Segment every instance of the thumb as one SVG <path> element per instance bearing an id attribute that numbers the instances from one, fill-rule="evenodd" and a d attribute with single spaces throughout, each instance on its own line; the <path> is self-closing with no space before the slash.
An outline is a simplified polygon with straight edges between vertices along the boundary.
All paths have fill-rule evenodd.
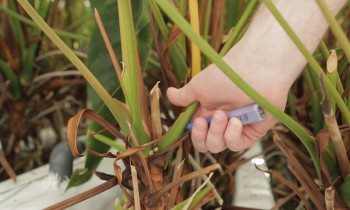
<path id="1" fill-rule="evenodd" d="M 173 87 L 168 88 L 167 91 L 167 96 L 171 103 L 178 106 L 187 106 L 196 101 L 194 96 L 193 94 L 188 87 L 189 86 L 184 86 L 184 87 L 177 89 Z"/>

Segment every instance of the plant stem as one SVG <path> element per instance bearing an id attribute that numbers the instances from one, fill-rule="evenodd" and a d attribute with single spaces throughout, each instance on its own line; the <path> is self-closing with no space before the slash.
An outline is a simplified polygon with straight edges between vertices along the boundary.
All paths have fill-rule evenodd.
<path id="1" fill-rule="evenodd" d="M 329 102 L 328 97 L 326 90 L 324 86 L 324 77 L 321 77 L 321 90 L 323 97 L 321 104 L 323 111 L 323 113 L 328 130 L 330 134 L 331 139 L 335 149 L 337 158 L 339 163 L 339 167 L 342 175 L 344 179 L 348 176 L 350 175 L 350 164 L 349 160 L 347 156 L 346 148 L 342 139 L 338 124 L 331 105 Z"/>
<path id="2" fill-rule="evenodd" d="M 342 95 L 344 93 L 344 89 L 337 69 L 337 70 L 330 74 L 331 76 L 329 78 L 332 83 L 336 86 L 340 95 Z M 324 58 L 327 59 L 331 56 L 330 52 L 325 43 L 322 41 L 320 45 L 320 48 Z M 336 54 L 336 51 L 335 50 L 331 50 L 334 51 Z"/>
<path id="3" fill-rule="evenodd" d="M 330 27 L 343 49 L 344 53 L 346 56 L 349 62 L 350 62 L 350 43 L 346 35 L 337 21 L 329 8 L 324 0 L 316 0 L 317 3 L 321 10 L 325 16 L 330 25 Z"/>

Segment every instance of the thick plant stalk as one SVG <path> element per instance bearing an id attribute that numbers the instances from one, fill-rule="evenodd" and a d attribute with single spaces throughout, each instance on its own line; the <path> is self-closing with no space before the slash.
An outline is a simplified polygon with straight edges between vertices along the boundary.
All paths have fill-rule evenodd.
<path id="1" fill-rule="evenodd" d="M 201 66 L 200 51 L 198 47 L 195 43 L 191 41 L 191 65 L 192 73 L 191 71 L 192 77 L 193 77 L 201 71 Z M 198 33 L 200 32 L 199 22 L 198 5 L 198 0 L 189 0 L 189 6 L 190 22 L 193 29 Z"/>
<path id="2" fill-rule="evenodd" d="M 330 133 L 330 136 L 333 144 L 336 151 L 336 155 L 339 163 L 339 167 L 341 171 L 341 173 L 344 179 L 350 175 L 350 163 L 347 155 L 346 148 L 342 139 L 338 124 L 335 117 L 334 112 L 328 100 L 327 92 L 326 91 L 324 87 L 324 81 L 322 76 L 321 79 L 321 89 L 323 96 L 323 100 L 322 98 L 321 105 L 323 110 L 325 121 L 325 122 Z"/>
<path id="3" fill-rule="evenodd" d="M 229 78 L 233 82 L 243 91 L 251 98 L 263 108 L 287 126 L 291 130 L 296 134 L 303 143 L 309 152 L 311 156 L 318 174 L 320 174 L 318 162 L 318 158 L 314 142 L 314 138 L 300 125 L 286 114 L 270 103 L 247 83 L 226 63 L 220 55 L 216 53 L 214 49 L 197 33 L 195 32 L 187 22 L 176 10 L 170 3 L 165 0 L 157 0 L 157 2 L 162 9 L 178 26 L 190 39 L 198 45 L 202 52 L 204 54 L 218 66 Z M 160 142 L 165 148 L 170 145 L 166 140 Z M 191 105 L 191 109 L 193 108 Z"/>
<path id="4" fill-rule="evenodd" d="M 330 25 L 330 27 L 343 49 L 344 53 L 346 56 L 349 62 L 350 62 L 350 42 L 346 35 L 337 21 L 329 8 L 327 4 L 324 0 L 316 0 L 317 3 L 321 10 L 325 16 Z"/>
<path id="5" fill-rule="evenodd" d="M 331 187 L 325 189 L 325 197 L 326 209 L 329 210 L 333 210 L 335 209 L 334 206 L 335 191 L 333 191 L 335 190 Z"/>

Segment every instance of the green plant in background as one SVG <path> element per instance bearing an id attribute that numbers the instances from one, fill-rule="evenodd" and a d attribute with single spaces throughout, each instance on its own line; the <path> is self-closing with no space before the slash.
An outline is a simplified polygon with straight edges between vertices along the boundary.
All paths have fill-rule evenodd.
<path id="1" fill-rule="evenodd" d="M 119 19 L 119 35 L 113 36 L 112 47 L 117 50 L 117 56 L 113 55 L 113 51 L 107 51 L 112 59 L 122 58 L 120 66 L 117 62 L 94 66 L 94 53 L 103 52 L 104 58 L 108 57 L 105 49 L 91 48 L 97 51 L 90 51 L 90 66 L 96 77 L 89 70 L 48 26 L 25 0 L 18 0 L 31 17 L 77 68 L 87 80 L 96 94 L 102 99 L 103 104 L 95 95 L 91 94 L 92 107 L 105 118 L 118 123 L 121 133 L 103 138 L 99 137 L 94 140 L 94 134 L 105 127 L 90 126 L 91 132 L 88 148 L 96 152 L 103 153 L 112 145 L 111 139 L 117 137 L 125 141 L 127 150 L 113 156 L 117 159 L 122 159 L 129 164 L 135 165 L 142 178 L 140 180 L 146 188 L 142 190 L 134 188 L 134 194 L 145 193 L 147 198 L 133 198 L 135 204 L 141 202 L 141 207 L 180 208 L 187 206 L 194 207 L 200 205 L 200 198 L 207 200 L 214 191 L 211 186 L 205 187 L 191 198 L 175 206 L 166 206 L 170 203 L 158 201 L 171 188 L 216 169 L 215 164 L 181 176 L 182 167 L 181 162 L 183 150 L 181 144 L 188 134 L 183 135 L 186 126 L 197 107 L 197 102 L 191 105 L 173 122 L 171 118 L 166 117 L 165 125 L 171 126 L 160 139 L 151 133 L 160 126 L 148 121 L 149 114 L 157 110 L 149 110 L 141 69 L 146 70 L 151 76 L 152 68 L 162 66 L 158 71 L 162 76 L 154 78 L 163 80 L 166 84 L 183 82 L 191 71 L 193 77 L 201 65 L 199 51 L 194 49 L 198 47 L 208 60 L 214 63 L 239 87 L 252 99 L 286 126 L 297 136 L 308 151 L 308 156 L 313 162 L 313 169 L 324 186 L 329 184 L 340 193 L 344 202 L 348 204 L 349 192 L 346 188 L 350 178 L 342 173 L 342 184 L 338 185 L 331 184 L 340 176 L 337 167 L 341 169 L 345 166 L 339 162 L 340 153 L 337 146 L 320 146 L 313 135 L 305 127 L 270 103 L 236 74 L 234 70 L 221 57 L 238 39 L 258 2 L 253 0 L 249 1 L 241 17 L 227 22 L 236 26 L 230 33 L 226 31 L 223 17 L 217 11 L 211 12 L 210 7 L 225 9 L 220 3 L 205 0 L 201 16 L 204 23 L 203 38 L 199 32 L 197 19 L 200 15 L 195 13 L 197 2 L 189 1 L 190 25 L 184 17 L 186 13 L 186 2 L 182 0 L 174 1 L 174 6 L 166 0 L 149 1 L 149 9 L 153 15 L 150 21 L 145 15 L 148 10 L 144 1 L 133 2 L 133 10 L 130 2 L 126 0 L 112 1 L 105 3 L 106 9 L 113 7 L 113 13 L 106 12 L 106 17 L 102 16 L 102 21 L 107 27 L 108 36 L 115 33 L 115 26 L 110 26 L 108 21 Z M 311 90 L 322 90 L 330 95 L 329 106 L 338 109 L 346 123 L 350 124 L 350 113 L 347 105 L 348 97 L 344 98 L 341 94 L 343 91 L 340 72 L 327 76 L 318 62 L 308 51 L 274 6 L 270 0 L 263 1 L 308 61 L 310 68 L 304 75 Z M 314 194 L 316 184 L 309 172 L 303 170 L 304 177 L 300 180 L 300 165 L 291 153 L 282 149 L 290 162 L 299 168 L 293 172 L 305 189 L 309 189 L 311 200 L 317 207 L 326 206 L 322 191 Z M 77 171 L 69 186 L 80 184 L 88 180 L 100 159 L 89 155 L 87 161 L 85 171 Z M 326 15 L 342 47 L 343 53 L 347 54 L 349 42 L 336 21 L 327 12 L 327 7 L 318 1 L 323 11 Z M 323 60 L 328 59 L 330 67 L 333 58 L 323 42 L 320 46 Z M 217 27 L 210 37 L 208 30 L 210 13 L 219 23 L 210 27 Z M 190 70 L 180 72 L 177 66 L 183 65 L 190 56 L 192 60 Z M 187 54 L 186 43 L 182 40 L 185 34 L 191 43 L 191 55 Z M 77 123 L 70 123 L 68 128 L 69 134 L 76 133 Z M 224 32 L 229 34 L 223 47 L 218 43 L 222 39 Z M 118 182 L 122 181 L 120 169 L 114 165 Z M 143 39 L 153 33 L 154 48 L 151 48 L 151 42 Z M 331 133 L 340 129 L 337 125 L 331 128 L 328 120 L 326 123 Z M 113 82 L 113 85 L 105 87 L 96 79 L 97 75 L 103 83 Z M 163 102 L 166 108 L 161 111 L 167 116 L 170 109 L 167 103 Z M 172 192 L 166 199 L 176 198 L 176 192 Z M 100 55 L 96 55 L 96 62 L 104 61 Z M 131 195 L 124 191 L 129 201 L 133 203 Z M 311 102 L 315 103 L 320 97 L 314 95 Z M 322 85 L 317 84 L 321 76 L 323 81 Z M 108 39 L 105 35 L 104 42 L 108 46 Z M 214 48 L 220 49 L 222 47 L 220 55 Z M 324 116 L 328 116 L 323 105 Z M 164 18 L 161 11 L 171 20 Z M 172 59 L 174 55 L 178 55 L 177 60 Z M 317 126 L 316 131 L 321 128 L 322 124 Z M 281 148 L 281 141 L 276 141 Z M 139 12 L 137 17 L 131 15 Z M 102 45 L 101 36 L 98 42 Z M 102 146 L 101 142 L 105 142 L 106 146 Z M 75 135 L 70 141 L 75 141 Z M 94 35 L 98 35 L 97 28 Z M 208 39 L 213 46 L 207 43 Z M 161 36 L 157 36 L 159 30 Z M 114 98 L 118 95 L 118 100 Z M 104 79 L 105 74 L 108 78 Z"/>

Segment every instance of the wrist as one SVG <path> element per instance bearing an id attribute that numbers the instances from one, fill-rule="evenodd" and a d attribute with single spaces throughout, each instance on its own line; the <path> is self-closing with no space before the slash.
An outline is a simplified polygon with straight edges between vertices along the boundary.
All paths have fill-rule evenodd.
<path id="1" fill-rule="evenodd" d="M 288 92 L 291 86 L 301 70 L 297 71 L 291 66 L 287 66 L 283 64 L 285 63 L 284 59 L 275 60 L 271 58 L 269 54 L 260 49 L 258 45 L 247 44 L 245 40 L 241 40 L 224 56 L 224 60 L 249 84 L 256 89 L 264 89 L 264 90 L 273 88 L 282 92 Z M 289 56 L 284 56 L 287 58 Z"/>

